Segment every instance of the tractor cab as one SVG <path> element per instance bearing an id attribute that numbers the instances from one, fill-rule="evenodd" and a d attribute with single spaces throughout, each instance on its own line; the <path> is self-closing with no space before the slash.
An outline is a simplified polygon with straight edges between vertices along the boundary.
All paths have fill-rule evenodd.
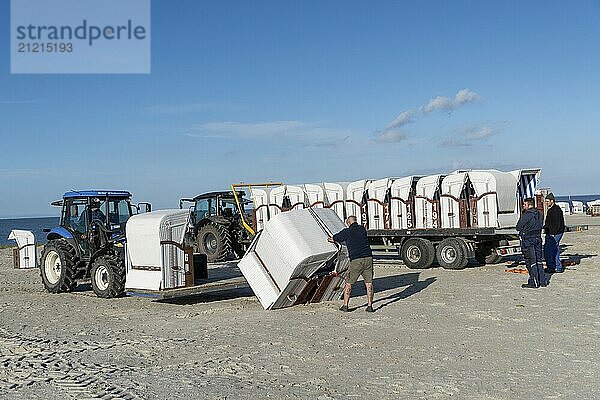
<path id="1" fill-rule="evenodd" d="M 210 192 L 199 195 L 191 199 L 180 199 L 180 208 L 183 208 L 183 204 L 187 202 L 195 203 L 191 206 L 192 213 L 196 223 L 200 222 L 207 219 L 220 219 L 225 221 L 231 221 L 239 217 L 240 212 L 247 213 L 246 209 L 252 202 L 243 198 L 246 194 L 240 191 L 236 194 L 241 200 L 239 209 L 233 191 L 219 191 L 217 192 Z"/>
<path id="2" fill-rule="evenodd" d="M 137 212 L 137 206 L 131 204 L 131 193 L 124 191 L 72 191 L 64 194 L 62 200 L 51 204 L 62 207 L 60 226 L 51 230 L 47 238 L 54 239 L 60 237 L 71 238 L 80 259 L 86 259 L 90 257 L 91 253 L 104 244 L 107 239 L 111 239 L 124 235 L 125 225 L 130 216 Z"/>
<path id="3" fill-rule="evenodd" d="M 101 224 L 106 228 L 115 231 L 123 232 L 125 223 L 133 213 L 133 209 L 130 203 L 130 194 L 127 192 L 115 192 L 105 195 L 99 191 L 97 196 L 82 196 L 75 192 L 69 192 L 65 194 L 62 203 L 61 226 L 69 228 L 75 231 L 86 232 L 94 223 Z"/>
<path id="4" fill-rule="evenodd" d="M 184 203 L 194 203 L 190 206 L 191 224 L 190 240 L 193 244 L 195 252 L 206 254 L 208 262 L 221 261 L 243 255 L 245 247 L 249 244 L 250 238 L 241 221 L 253 214 L 249 208 L 253 203 L 245 198 L 245 191 L 215 191 L 201 194 L 193 198 L 185 198 L 180 200 L 179 204 L 180 208 L 184 208 Z"/>

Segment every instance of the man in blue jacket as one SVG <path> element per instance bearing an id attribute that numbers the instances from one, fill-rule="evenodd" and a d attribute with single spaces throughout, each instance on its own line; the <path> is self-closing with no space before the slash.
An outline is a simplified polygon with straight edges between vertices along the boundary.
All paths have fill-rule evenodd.
<path id="1" fill-rule="evenodd" d="M 344 303 L 340 310 L 344 312 L 349 312 L 348 304 L 351 294 L 352 286 L 358 279 L 358 277 L 362 275 L 366 286 L 368 305 L 366 309 L 367 312 L 374 312 L 372 305 L 373 299 L 373 265 L 372 252 L 368 242 L 366 229 L 362 225 L 358 225 L 357 220 L 355 216 L 350 216 L 345 220 L 348 227 L 328 239 L 331 242 L 345 243 L 348 249 L 350 263 L 344 289 Z"/>
<path id="2" fill-rule="evenodd" d="M 541 237 L 543 221 L 542 215 L 535 207 L 535 200 L 531 198 L 524 199 L 524 209 L 518 222 L 516 228 L 519 233 L 521 242 L 521 249 L 524 256 L 529 275 L 528 283 L 521 286 L 524 288 L 537 288 L 541 286 L 546 286 L 547 282 L 543 266 L 542 257 L 542 244 Z"/>

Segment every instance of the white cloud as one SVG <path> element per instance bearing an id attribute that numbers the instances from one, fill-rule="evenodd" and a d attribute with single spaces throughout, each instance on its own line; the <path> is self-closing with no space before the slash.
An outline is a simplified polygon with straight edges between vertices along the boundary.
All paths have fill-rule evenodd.
<path id="1" fill-rule="evenodd" d="M 318 139 L 313 142 L 308 144 L 307 147 L 311 147 L 317 149 L 327 149 L 325 150 L 335 149 L 339 148 L 345 145 L 346 141 L 347 143 L 350 138 L 350 134 L 345 136 L 338 136 L 327 138 L 322 139 Z"/>
<path id="2" fill-rule="evenodd" d="M 459 128 L 455 130 L 453 135 L 445 137 L 440 139 L 439 144 L 442 147 L 465 147 L 472 146 L 478 143 L 486 142 L 489 137 L 496 135 L 499 131 L 500 128 L 488 125 L 472 125 Z"/>
<path id="3" fill-rule="evenodd" d="M 20 168 L 10 169 L 0 168 L 0 177 L 19 176 L 25 176 L 29 175 L 34 176 L 38 175 L 42 171 L 38 169 L 32 169 Z"/>
<path id="4" fill-rule="evenodd" d="M 438 110 L 449 111 L 453 109 L 454 107 L 453 101 L 449 97 L 437 96 L 429 101 L 429 102 L 426 106 L 422 107 L 422 110 L 427 113 L 429 113 Z"/>
<path id="5" fill-rule="evenodd" d="M 484 140 L 498 133 L 501 129 L 495 124 L 491 125 L 487 124 L 479 124 L 475 125 L 471 125 L 462 127 L 455 130 L 456 133 L 463 137 L 467 139 L 474 140 Z"/>
<path id="6" fill-rule="evenodd" d="M 497 132 L 491 127 L 487 126 L 480 126 L 478 127 L 473 127 L 463 132 L 463 135 L 469 139 L 476 140 L 482 140 L 488 138 Z"/>
<path id="7" fill-rule="evenodd" d="M 411 110 L 407 110 L 399 114 L 393 121 L 389 123 L 386 129 L 395 129 L 403 126 L 414 121 L 415 117 L 415 112 Z"/>
<path id="8" fill-rule="evenodd" d="M 480 95 L 474 92 L 467 88 L 460 90 L 455 96 L 454 102 L 456 105 L 460 105 L 477 102 L 481 99 Z"/>
<path id="9" fill-rule="evenodd" d="M 396 143 L 404 141 L 408 139 L 408 135 L 404 132 L 396 130 L 390 130 L 388 129 L 375 136 L 374 141 L 380 143 Z"/>
<path id="10" fill-rule="evenodd" d="M 276 136 L 299 130 L 307 125 L 300 121 L 281 121 L 259 122 L 254 123 L 232 122 L 228 122 L 212 122 L 194 125 L 191 130 L 187 135 L 192 137 L 223 138 L 246 138 L 267 137 Z"/>
<path id="11" fill-rule="evenodd" d="M 352 134 L 347 130 L 338 130 L 321 127 L 315 124 L 301 121 L 282 121 L 255 122 L 251 123 L 243 122 L 212 122 L 200 124 L 193 126 L 186 136 L 200 138 L 234 139 L 239 140 L 267 141 L 271 145 L 279 147 L 300 146 L 317 150 L 329 151 L 347 146 Z"/>
<path id="12" fill-rule="evenodd" d="M 403 141 L 408 137 L 406 133 L 397 131 L 397 129 L 414 122 L 430 113 L 437 111 L 441 111 L 450 112 L 464 105 L 477 102 L 481 99 L 481 96 L 467 87 L 458 91 L 453 98 L 441 96 L 434 97 L 425 105 L 419 107 L 417 111 L 411 109 L 402 112 L 393 120 L 389 123 L 383 131 L 376 133 L 375 141 L 382 143 L 394 143 Z"/>
<path id="13" fill-rule="evenodd" d="M 462 138 L 460 138 L 449 136 L 451 137 L 446 137 L 441 139 L 439 143 L 440 148 L 441 147 L 469 147 L 473 145 L 474 144 Z"/>
<path id="14" fill-rule="evenodd" d="M 482 97 L 475 92 L 467 88 L 459 90 L 453 98 L 438 96 L 430 100 L 427 105 L 421 108 L 422 112 L 429 113 L 435 111 L 452 111 L 461 106 L 479 101 Z"/>

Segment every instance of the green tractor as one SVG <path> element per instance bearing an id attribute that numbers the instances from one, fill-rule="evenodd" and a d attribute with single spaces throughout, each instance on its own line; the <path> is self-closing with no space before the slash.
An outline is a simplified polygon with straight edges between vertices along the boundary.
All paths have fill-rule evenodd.
<path id="1" fill-rule="evenodd" d="M 105 298 L 119 297 L 124 293 L 125 281 L 125 257 L 124 253 L 125 233 L 125 225 L 130 216 L 141 211 L 140 207 L 144 204 L 146 213 L 151 209 L 150 203 L 131 204 L 131 194 L 126 191 L 108 191 L 89 190 L 85 191 L 71 191 L 64 194 L 62 199 L 51 204 L 62 208 L 59 226 L 47 231 L 47 242 L 41 255 L 40 270 L 43 283 L 47 291 L 52 293 L 69 292 L 75 289 L 78 280 L 90 278 L 93 290 L 97 296 Z"/>
<path id="2" fill-rule="evenodd" d="M 253 237 L 244 226 L 244 221 L 252 219 L 252 212 L 247 210 L 253 202 L 244 198 L 245 194 L 243 191 L 218 191 L 201 194 L 193 198 L 182 198 L 179 203 L 180 208 L 184 208 L 184 203 L 193 203 L 190 207 L 192 219 L 192 227 L 190 240 L 194 248 L 194 252 L 206 254 L 208 262 L 224 261 L 242 256 Z"/>

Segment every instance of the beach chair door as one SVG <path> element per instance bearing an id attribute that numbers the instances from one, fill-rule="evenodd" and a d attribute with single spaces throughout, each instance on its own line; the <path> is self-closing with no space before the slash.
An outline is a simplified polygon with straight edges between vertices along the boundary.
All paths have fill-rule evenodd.
<path id="1" fill-rule="evenodd" d="M 392 229 L 412 229 L 414 226 L 414 188 L 417 178 L 411 176 L 394 180 L 391 185 L 390 190 L 390 213 L 390 224 Z"/>
<path id="2" fill-rule="evenodd" d="M 285 186 L 280 186 L 272 189 L 269 195 L 269 217 L 272 218 L 284 210 L 284 200 L 285 196 L 286 188 Z"/>
<path id="3" fill-rule="evenodd" d="M 370 182 L 367 191 L 368 223 L 369 229 L 389 229 L 390 225 L 389 198 L 388 193 L 390 185 L 390 180 L 388 178 Z"/>
<path id="4" fill-rule="evenodd" d="M 325 204 L 325 193 L 321 185 L 313 184 L 305 184 L 304 189 L 308 203 L 308 206 L 314 208 L 323 208 Z"/>
<path id="5" fill-rule="evenodd" d="M 289 209 L 301 209 L 305 208 L 305 194 L 303 188 L 299 186 L 286 185 L 285 195 L 289 203 Z"/>
<path id="6" fill-rule="evenodd" d="M 251 198 L 254 204 L 253 215 L 253 228 L 255 232 L 257 232 L 263 229 L 265 224 L 269 219 L 269 196 L 267 191 L 263 189 L 254 188 L 250 187 L 249 189 Z"/>
<path id="7" fill-rule="evenodd" d="M 463 221 L 466 217 L 467 208 L 465 203 L 461 201 L 465 192 L 465 187 L 467 179 L 467 174 L 463 172 L 457 172 L 449 175 L 442 180 L 440 200 L 441 210 L 441 226 L 444 228 L 451 228 L 466 227 L 466 221 Z"/>
<path id="8" fill-rule="evenodd" d="M 364 180 L 349 183 L 347 188 L 346 207 L 346 215 L 349 216 L 354 215 L 357 219 L 357 223 L 363 225 L 368 228 L 367 210 L 365 206 L 365 199 L 366 181 Z"/>
<path id="9" fill-rule="evenodd" d="M 340 219 L 345 220 L 346 216 L 345 211 L 345 188 L 341 184 L 335 183 L 324 183 L 325 194 L 326 202 L 326 206 L 333 209 L 340 218 Z"/>

